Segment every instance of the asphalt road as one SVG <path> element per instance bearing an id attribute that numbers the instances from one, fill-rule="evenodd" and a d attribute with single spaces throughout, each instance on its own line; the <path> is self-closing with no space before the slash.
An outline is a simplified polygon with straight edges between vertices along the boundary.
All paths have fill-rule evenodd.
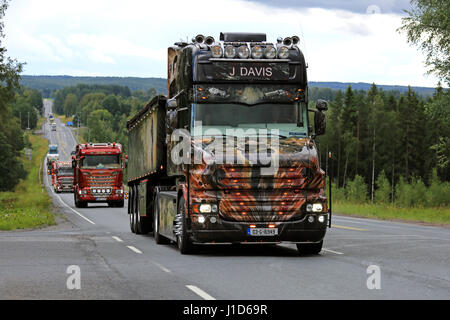
<path id="1" fill-rule="evenodd" d="M 46 187 L 60 215 L 61 223 L 54 227 L 31 231 L 0 232 L 0 299 L 240 299 L 450 299 L 450 228 L 445 228 L 338 216 L 334 216 L 333 225 L 326 236 L 322 253 L 316 256 L 299 256 L 294 245 L 261 246 L 257 245 L 227 246 L 204 246 L 194 255 L 181 255 L 175 245 L 156 245 L 151 235 L 139 236 L 130 232 L 126 208 L 110 208 L 105 205 L 91 205 L 85 209 L 75 208 L 72 193 L 54 195 L 46 178 Z M 59 144 L 61 160 L 69 160 L 75 143 L 71 130 L 56 120 L 59 129 L 53 133 L 46 124 L 45 133 L 51 143 Z M 78 266 L 80 273 L 80 289 L 68 289 L 72 274 L 67 272 L 68 266 Z M 379 282 L 372 281 L 374 269 L 379 270 Z M 47 101 L 44 108 L 48 111 L 52 105 Z"/>

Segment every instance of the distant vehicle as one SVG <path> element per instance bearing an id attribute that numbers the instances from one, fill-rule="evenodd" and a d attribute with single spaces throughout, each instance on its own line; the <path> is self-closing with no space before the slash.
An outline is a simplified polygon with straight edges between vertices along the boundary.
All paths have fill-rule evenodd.
<path id="1" fill-rule="evenodd" d="M 50 113 L 49 116 L 49 120 L 55 119 L 54 118 L 54 117 L 52 113 Z"/>
<path id="2" fill-rule="evenodd" d="M 69 121 L 65 124 L 68 126 L 73 126 L 73 122 L 71 121 Z"/>
<path id="3" fill-rule="evenodd" d="M 57 193 L 65 191 L 73 192 L 73 176 L 74 172 L 71 161 L 55 161 L 52 165 L 52 182 L 55 192 Z"/>
<path id="4" fill-rule="evenodd" d="M 124 207 L 124 201 L 123 169 L 126 167 L 126 160 L 122 156 L 122 148 L 121 144 L 115 143 L 86 143 L 76 145 L 76 153 L 72 158 L 72 166 L 74 169 L 74 201 L 77 208 L 83 208 L 87 207 L 88 203 L 106 203 L 111 207 Z"/>
<path id="5" fill-rule="evenodd" d="M 59 159 L 58 146 L 54 144 L 50 145 L 49 146 L 49 150 L 47 154 L 46 160 L 47 168 L 47 173 L 50 174 L 52 169 L 52 164 L 53 162 L 58 160 Z"/>
<path id="6" fill-rule="evenodd" d="M 52 123 L 51 126 L 51 131 L 56 131 L 56 126 L 57 128 L 56 123 Z"/>

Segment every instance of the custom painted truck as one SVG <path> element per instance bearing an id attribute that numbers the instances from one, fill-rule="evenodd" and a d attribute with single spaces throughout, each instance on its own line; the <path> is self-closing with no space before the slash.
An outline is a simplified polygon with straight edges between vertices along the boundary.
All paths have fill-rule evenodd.
<path id="1" fill-rule="evenodd" d="M 72 167 L 74 171 L 73 187 L 74 193 L 74 202 L 76 207 L 87 207 L 89 203 L 106 203 L 110 206 L 123 207 L 124 203 L 123 169 L 126 165 L 126 157 L 123 158 L 122 146 L 117 143 L 86 143 L 76 145 L 75 153 L 72 157 Z"/>
<path id="2" fill-rule="evenodd" d="M 73 181 L 74 171 L 72 167 L 72 163 L 69 161 L 54 161 L 52 167 L 52 182 L 54 189 L 55 193 L 65 192 L 63 191 L 73 192 Z"/>
<path id="3" fill-rule="evenodd" d="M 266 42 L 266 34 L 221 33 L 219 41 L 199 35 L 189 43 L 178 42 L 168 49 L 168 96 L 157 96 L 128 121 L 129 147 L 128 184 L 129 188 L 128 209 L 131 232 L 141 234 L 153 232 L 156 243 L 176 242 L 181 253 L 189 253 L 200 244 L 239 243 L 246 244 L 271 244 L 283 242 L 295 243 L 301 253 L 318 254 L 321 250 L 326 230 L 330 225 L 331 211 L 324 194 L 325 174 L 319 165 L 318 154 L 314 138 L 325 132 L 325 119 L 326 101 L 317 101 L 317 110 L 308 110 L 307 79 L 305 58 L 298 46 L 299 37 L 280 38 L 274 43 Z M 314 125 L 310 125 L 307 112 L 314 112 Z"/>

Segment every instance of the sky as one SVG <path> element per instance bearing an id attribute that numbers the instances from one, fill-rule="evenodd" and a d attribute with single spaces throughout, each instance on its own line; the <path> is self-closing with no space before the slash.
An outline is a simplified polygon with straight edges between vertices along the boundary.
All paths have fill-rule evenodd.
<path id="1" fill-rule="evenodd" d="M 23 75 L 41 75 L 167 77 L 167 48 L 177 41 L 191 39 L 198 34 L 209 35 L 218 40 L 220 32 L 262 32 L 267 34 L 267 40 L 273 42 L 279 37 L 299 35 L 300 45 L 308 64 L 308 77 L 310 81 L 371 82 L 379 84 L 423 86 L 434 87 L 438 82 L 435 77 L 427 75 L 424 65 L 425 55 L 417 48 L 406 43 L 406 35 L 395 31 L 401 24 L 401 18 L 405 16 L 404 9 L 409 9 L 409 0 L 217 0 L 156 1 L 136 0 L 11 0 L 5 16 L 5 44 L 9 56 L 25 63 Z"/>

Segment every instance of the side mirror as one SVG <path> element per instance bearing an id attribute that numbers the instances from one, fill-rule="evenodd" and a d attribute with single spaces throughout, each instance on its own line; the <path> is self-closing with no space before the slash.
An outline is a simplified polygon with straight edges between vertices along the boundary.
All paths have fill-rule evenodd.
<path id="1" fill-rule="evenodd" d="M 321 112 L 329 110 L 328 109 L 328 102 L 325 100 L 323 100 L 319 99 L 318 101 L 317 99 L 316 106 L 317 110 Z"/>
<path id="2" fill-rule="evenodd" d="M 317 136 L 325 134 L 326 128 L 326 118 L 325 114 L 321 111 L 315 111 L 314 118 L 314 127 L 315 135 Z"/>
<path id="3" fill-rule="evenodd" d="M 124 168 L 127 168 L 128 164 L 128 155 L 125 155 Z"/>
<path id="4" fill-rule="evenodd" d="M 167 101 L 167 109 L 170 110 L 175 110 L 177 107 L 177 103 L 176 98 L 172 98 Z"/>

